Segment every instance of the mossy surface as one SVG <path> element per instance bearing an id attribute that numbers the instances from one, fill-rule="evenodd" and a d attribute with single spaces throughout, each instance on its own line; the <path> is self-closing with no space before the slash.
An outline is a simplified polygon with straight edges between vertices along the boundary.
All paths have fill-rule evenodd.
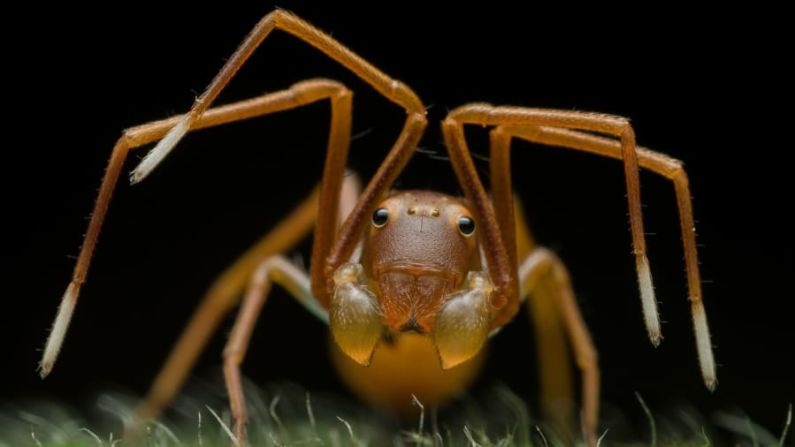
<path id="1" fill-rule="evenodd" d="M 265 391 L 250 387 L 247 394 L 251 421 L 248 427 L 249 444 L 253 446 L 557 446 L 585 445 L 568 435 L 559 433 L 534 418 L 522 400 L 505 388 L 494 388 L 488 395 L 463 399 L 452 408 L 435 414 L 419 405 L 417 419 L 410 421 L 395 419 L 337 397 L 311 394 L 293 385 L 278 385 Z M 129 419 L 134 399 L 106 394 L 97 399 L 98 416 L 90 421 L 73 416 L 75 412 L 53 404 L 29 404 L 14 408 L 5 407 L 0 414 L 0 446 L 70 447 L 125 446 L 169 447 L 208 447 L 236 445 L 231 432 L 230 415 L 221 395 L 217 393 L 206 398 L 182 397 L 166 419 L 149 424 L 145 435 L 138 439 L 123 439 L 123 422 Z M 639 399 L 638 414 L 645 415 L 645 423 L 634 427 L 621 414 L 603 414 L 600 446 L 718 446 L 722 445 L 775 446 L 793 446 L 793 439 L 787 437 L 792 410 L 782 416 L 782 426 L 775 432 L 757 425 L 741 414 L 720 413 L 706 418 L 684 409 L 673 414 L 658 414 Z"/>

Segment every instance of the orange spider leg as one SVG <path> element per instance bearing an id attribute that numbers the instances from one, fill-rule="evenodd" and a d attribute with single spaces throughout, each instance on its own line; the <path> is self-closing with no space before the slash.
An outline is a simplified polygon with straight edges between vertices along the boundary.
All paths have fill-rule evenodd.
<path id="1" fill-rule="evenodd" d="M 638 146 L 637 151 L 639 165 L 669 179 L 674 182 L 680 219 L 692 313 L 699 361 L 703 378 L 708 389 L 713 390 L 716 383 L 714 360 L 702 297 L 695 239 L 695 231 L 689 187 L 686 172 L 679 161 L 667 156 Z M 508 206 L 511 192 L 509 147 L 512 136 L 543 144 L 580 150 L 620 160 L 624 154 L 624 142 L 596 136 L 588 133 L 552 127 L 515 124 L 498 126 L 492 133 L 492 184 L 495 212 L 502 222 L 512 222 L 513 206 Z M 573 340 L 578 364 L 590 365 L 594 372 L 583 377 L 584 423 L 587 433 L 593 433 L 586 427 L 595 426 L 598 403 L 598 370 L 596 364 L 596 355 L 583 324 L 579 343 Z M 520 245 L 524 237 L 511 227 L 503 225 L 503 236 L 507 246 L 515 237 Z M 580 327 L 581 318 L 573 313 L 568 318 L 571 324 Z M 582 346 L 580 355 L 576 353 L 578 344 Z M 596 391 L 589 391 L 589 382 L 591 388 Z"/>
<path id="2" fill-rule="evenodd" d="M 80 289 L 86 278 L 98 237 L 111 200 L 114 189 L 129 151 L 160 139 L 177 123 L 183 120 L 182 115 L 127 129 L 116 144 L 105 172 L 98 196 L 71 280 L 63 297 L 41 361 L 40 370 L 42 376 L 49 374 L 56 360 L 78 298 Z M 290 109 L 328 98 L 332 101 L 332 127 L 329 144 L 343 145 L 347 148 L 347 140 L 344 135 L 349 134 L 351 93 L 341 84 L 331 80 L 315 79 L 296 84 L 289 89 L 209 110 L 193 125 L 193 129 L 206 128 Z M 306 210 L 295 217 L 295 225 L 283 229 L 280 235 L 283 239 L 272 247 L 290 246 L 303 236 L 300 224 L 306 225 L 314 216 L 306 216 Z M 206 301 L 206 306 L 222 309 L 231 305 L 228 291 L 220 290 Z M 222 313 L 213 319 L 207 311 L 196 323 L 212 329 L 222 317 Z M 248 276 L 240 275 L 226 283 L 225 288 L 237 281 L 240 289 Z M 185 363 L 191 364 L 193 360 L 188 356 Z M 268 243 L 262 250 L 267 251 Z"/>
<path id="3" fill-rule="evenodd" d="M 610 134 L 620 138 L 621 157 L 624 161 L 629 203 L 631 228 L 642 302 L 647 329 L 651 340 L 656 345 L 660 339 L 659 321 L 646 252 L 640 203 L 638 165 L 634 133 L 626 119 L 598 114 L 513 107 L 497 107 L 486 104 L 470 104 L 458 108 L 449 113 L 443 124 L 443 131 L 453 166 L 467 197 L 475 203 L 476 213 L 484 228 L 485 253 L 497 292 L 504 294 L 493 304 L 499 309 L 494 325 L 504 324 L 516 314 L 519 304 L 517 285 L 527 279 L 516 277 L 516 231 L 513 212 L 514 205 L 510 176 L 510 134 L 502 134 L 499 127 L 491 134 L 492 156 L 493 208 L 490 203 L 478 176 L 468 150 L 463 130 L 464 124 L 474 124 L 519 128 L 538 126 L 558 127 L 585 130 Z M 582 372 L 583 390 L 583 429 L 590 445 L 594 445 L 598 416 L 599 374 L 595 348 L 577 307 L 567 274 L 561 263 L 548 254 L 543 264 L 557 267 L 537 267 L 552 272 L 564 325 L 571 341 L 577 363 Z M 554 340 L 557 336 L 551 335 L 544 340 Z M 524 264 L 520 276 L 524 275 Z"/>
<path id="4" fill-rule="evenodd" d="M 350 258 L 376 201 L 386 192 L 411 157 L 427 124 L 424 107 L 412 90 L 396 80 L 389 77 L 324 33 L 301 19 L 282 10 L 277 10 L 262 18 L 194 104 L 190 111 L 179 120 L 147 155 L 131 174 L 131 183 L 140 182 L 156 167 L 202 116 L 213 101 L 257 47 L 275 29 L 281 29 L 318 49 L 353 72 L 390 100 L 403 107 L 407 112 L 406 122 L 397 140 L 372 178 L 338 233 L 336 221 L 339 211 L 339 195 L 347 159 L 350 128 L 350 113 L 333 114 L 331 132 L 320 191 L 320 203 L 315 230 L 310 274 L 312 294 L 323 308 L 328 308 L 333 287 L 333 273 Z M 244 422 L 243 393 L 228 375 L 229 390 L 235 416 Z M 233 357 L 242 359 L 245 343 L 229 344 Z M 247 305 L 240 318 L 258 311 L 261 305 Z M 259 275 L 265 280 L 271 274 L 269 270 Z M 249 302 L 264 302 L 264 298 L 253 299 Z M 241 322 L 241 327 L 247 327 L 248 323 Z"/>
<path id="5" fill-rule="evenodd" d="M 143 422 L 157 418 L 180 390 L 187 376 L 212 335 L 217 329 L 220 323 L 238 302 L 242 292 L 257 266 L 264 259 L 270 256 L 288 251 L 311 231 L 317 215 L 319 190 L 317 187 L 292 213 L 251 247 L 216 279 L 207 291 L 151 385 L 147 395 L 137 407 L 132 425 L 128 428 L 130 432 L 139 432 Z"/>
<path id="6" fill-rule="evenodd" d="M 427 123 L 423 104 L 411 89 L 397 80 L 390 77 L 311 24 L 288 12 L 278 9 L 263 17 L 256 25 L 186 115 L 170 129 L 168 133 L 147 155 L 131 174 L 132 184 L 141 181 L 160 163 L 201 116 L 254 51 L 273 30 L 281 30 L 296 37 L 319 50 L 351 71 L 388 99 L 404 108 L 408 114 L 403 130 L 382 164 L 365 189 L 359 202 L 349 216 L 349 220 L 336 239 L 334 220 L 337 213 L 337 201 L 347 158 L 347 148 L 328 152 L 322 181 L 320 201 L 323 208 L 319 214 L 314 236 L 311 271 L 313 293 L 323 307 L 328 307 L 330 291 L 333 287 L 331 279 L 332 273 L 346 261 L 355 247 L 358 236 L 366 223 L 366 214 L 370 212 L 375 202 L 391 185 L 413 153 Z"/>
<path id="7" fill-rule="evenodd" d="M 265 303 L 272 283 L 276 283 L 287 289 L 289 293 L 311 311 L 328 323 L 328 313 L 320 307 L 311 293 L 310 279 L 307 273 L 292 264 L 282 256 L 272 255 L 259 258 L 254 269 L 249 272 L 249 287 L 224 352 L 224 372 L 230 399 L 230 404 L 234 420 L 234 431 L 239 442 L 245 441 L 245 428 L 247 421 L 247 413 L 241 378 L 240 367 L 244 359 L 253 329 Z M 359 195 L 360 189 L 358 176 L 350 175 L 345 178 L 340 198 L 340 211 L 336 223 L 341 224 L 353 208 Z M 175 350 L 171 357 L 178 357 L 179 353 Z M 314 203 L 316 210 L 318 204 Z"/>
<path id="8" fill-rule="evenodd" d="M 282 256 L 272 256 L 261 262 L 255 271 L 250 283 L 228 342 L 224 351 L 224 371 L 234 423 L 234 433 L 240 446 L 245 444 L 245 428 L 248 419 L 241 377 L 240 368 L 246 353 L 251 335 L 264 305 L 273 282 L 281 285 L 300 301 L 314 301 L 311 293 L 309 276 L 300 269 L 293 265 Z"/>
<path id="9" fill-rule="evenodd" d="M 598 423 L 600 376 L 597 353 L 584 320 L 581 314 L 573 292 L 569 275 L 565 266 L 555 254 L 544 248 L 537 248 L 520 264 L 519 275 L 523 287 L 538 300 L 542 299 L 551 300 L 550 304 L 556 306 L 570 340 L 576 363 L 582 374 L 582 429 L 589 446 L 596 446 L 596 432 Z M 568 409 L 565 403 L 553 400 L 547 394 L 546 411 L 552 412 L 558 423 L 567 424 L 566 415 Z M 542 289 L 540 294 L 534 294 L 537 286 Z"/>
<path id="10" fill-rule="evenodd" d="M 700 367 L 707 389 L 713 390 L 717 384 L 714 358 L 702 295 L 700 275 L 697 252 L 695 225 L 692 208 L 692 202 L 687 174 L 681 162 L 663 154 L 638 146 L 637 151 L 640 166 L 666 178 L 674 183 L 677 204 L 680 220 L 680 228 L 684 252 L 690 303 Z M 582 132 L 546 127 L 517 127 L 504 127 L 504 132 L 523 139 L 548 145 L 580 150 L 620 160 L 622 156 L 621 144 L 617 141 Z"/>
<path id="11" fill-rule="evenodd" d="M 507 245 L 485 191 L 479 179 L 467 147 L 463 130 L 464 124 L 528 126 L 544 126 L 586 130 L 614 135 L 620 138 L 622 158 L 624 163 L 627 186 L 631 228 L 642 302 L 646 325 L 651 341 L 656 345 L 661 337 L 656 303 L 647 256 L 643 229 L 638 172 L 638 165 L 634 133 L 627 119 L 608 115 L 565 111 L 512 107 L 497 107 L 486 104 L 469 104 L 451 111 L 443 124 L 444 135 L 455 171 L 467 197 L 475 203 L 478 217 L 482 222 L 487 238 L 485 252 L 497 291 L 502 293 L 495 305 L 501 309 L 494 323 L 500 325 L 510 320 L 517 312 L 519 303 L 516 287 L 515 268 L 509 265 L 511 246 Z M 495 196 L 495 202 L 504 201 L 510 206 L 512 200 L 509 195 Z"/>
<path id="12" fill-rule="evenodd" d="M 566 342 L 566 335 L 559 304 L 559 288 L 545 280 L 530 290 L 520 280 L 520 299 L 524 300 L 528 295 L 532 295 L 527 301 L 528 308 L 536 338 L 537 355 L 538 361 L 541 402 L 545 417 L 562 428 L 570 429 L 573 425 L 573 407 L 574 391 L 569 351 Z M 507 250 L 513 265 L 519 266 L 517 259 L 525 260 L 537 247 L 523 213 L 521 201 L 515 196 L 513 202 L 496 199 L 512 197 L 510 157 L 510 148 L 511 136 L 495 127 L 490 133 L 490 184 L 495 214 L 500 224 L 506 248 L 516 246 L 516 250 Z"/>
<path id="13" fill-rule="evenodd" d="M 191 318 L 151 386 L 147 395 L 137 408 L 131 432 L 138 431 L 141 423 L 156 418 L 172 400 L 181 387 L 199 355 L 218 326 L 220 322 L 238 302 L 241 294 L 259 264 L 269 257 L 278 254 L 287 252 L 310 232 L 317 219 L 319 188 L 316 188 L 296 209 L 248 250 L 214 281 Z M 360 188 L 358 176 L 350 174 L 345 179 L 341 193 L 339 222 L 342 222 L 353 207 L 358 197 Z M 325 315 L 325 311 L 313 302 L 301 302 L 314 313 Z"/>

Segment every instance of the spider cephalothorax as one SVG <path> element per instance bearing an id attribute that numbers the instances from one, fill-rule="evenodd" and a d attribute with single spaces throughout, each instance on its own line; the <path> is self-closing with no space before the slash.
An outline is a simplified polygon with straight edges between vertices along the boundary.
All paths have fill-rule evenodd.
<path id="1" fill-rule="evenodd" d="M 471 212 L 457 199 L 447 195 L 428 191 L 407 191 L 392 195 L 380 204 L 374 214 L 374 219 L 364 238 L 361 262 L 380 304 L 386 326 L 395 331 L 412 330 L 422 333 L 430 332 L 439 309 L 450 294 L 460 289 L 468 272 L 482 270 L 478 247 L 478 240 Z"/>
<path id="2" fill-rule="evenodd" d="M 364 234 L 360 259 L 344 264 L 335 275 L 335 290 L 330 309 L 331 329 L 340 348 L 360 364 L 368 364 L 380 338 L 386 333 L 390 338 L 401 332 L 415 332 L 433 337 L 443 369 L 452 367 L 474 356 L 485 341 L 492 322 L 490 296 L 493 287 L 480 257 L 480 248 L 472 212 L 458 199 L 444 194 L 427 191 L 407 191 L 392 194 L 378 205 L 372 216 L 371 224 Z"/>

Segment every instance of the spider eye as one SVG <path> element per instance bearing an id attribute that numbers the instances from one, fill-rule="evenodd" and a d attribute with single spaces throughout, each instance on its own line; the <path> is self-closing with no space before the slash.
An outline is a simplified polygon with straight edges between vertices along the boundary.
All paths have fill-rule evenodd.
<path id="1" fill-rule="evenodd" d="M 375 210 L 372 216 L 372 222 L 374 226 L 378 228 L 382 227 L 386 224 L 388 220 L 389 214 L 388 210 L 385 208 L 380 208 Z"/>
<path id="2" fill-rule="evenodd" d="M 461 216 L 458 220 L 458 225 L 460 233 L 465 236 L 470 236 L 474 233 L 475 229 L 475 224 L 474 220 L 470 217 L 466 216 Z"/>

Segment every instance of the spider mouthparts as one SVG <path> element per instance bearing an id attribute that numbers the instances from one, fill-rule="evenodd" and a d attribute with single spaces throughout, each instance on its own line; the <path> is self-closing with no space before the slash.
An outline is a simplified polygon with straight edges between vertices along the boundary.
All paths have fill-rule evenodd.
<path id="1" fill-rule="evenodd" d="M 415 316 L 411 316 L 408 321 L 403 324 L 400 328 L 400 332 L 413 332 L 419 334 L 423 334 L 424 330 L 418 322 Z"/>
<path id="2" fill-rule="evenodd" d="M 372 292 L 357 283 L 357 276 L 361 274 L 361 266 L 357 264 L 346 264 L 335 273 L 336 286 L 329 312 L 330 329 L 335 341 L 342 351 L 358 363 L 364 366 L 369 365 L 376 348 L 383 334 L 382 317 Z"/>
<path id="3" fill-rule="evenodd" d="M 488 337 L 491 320 L 489 305 L 489 294 L 481 283 L 486 282 L 470 273 L 468 278 L 470 283 L 474 283 L 479 285 L 459 292 L 451 296 L 441 309 L 433 329 L 433 337 L 443 370 L 449 369 L 475 356 L 481 349 Z"/>

